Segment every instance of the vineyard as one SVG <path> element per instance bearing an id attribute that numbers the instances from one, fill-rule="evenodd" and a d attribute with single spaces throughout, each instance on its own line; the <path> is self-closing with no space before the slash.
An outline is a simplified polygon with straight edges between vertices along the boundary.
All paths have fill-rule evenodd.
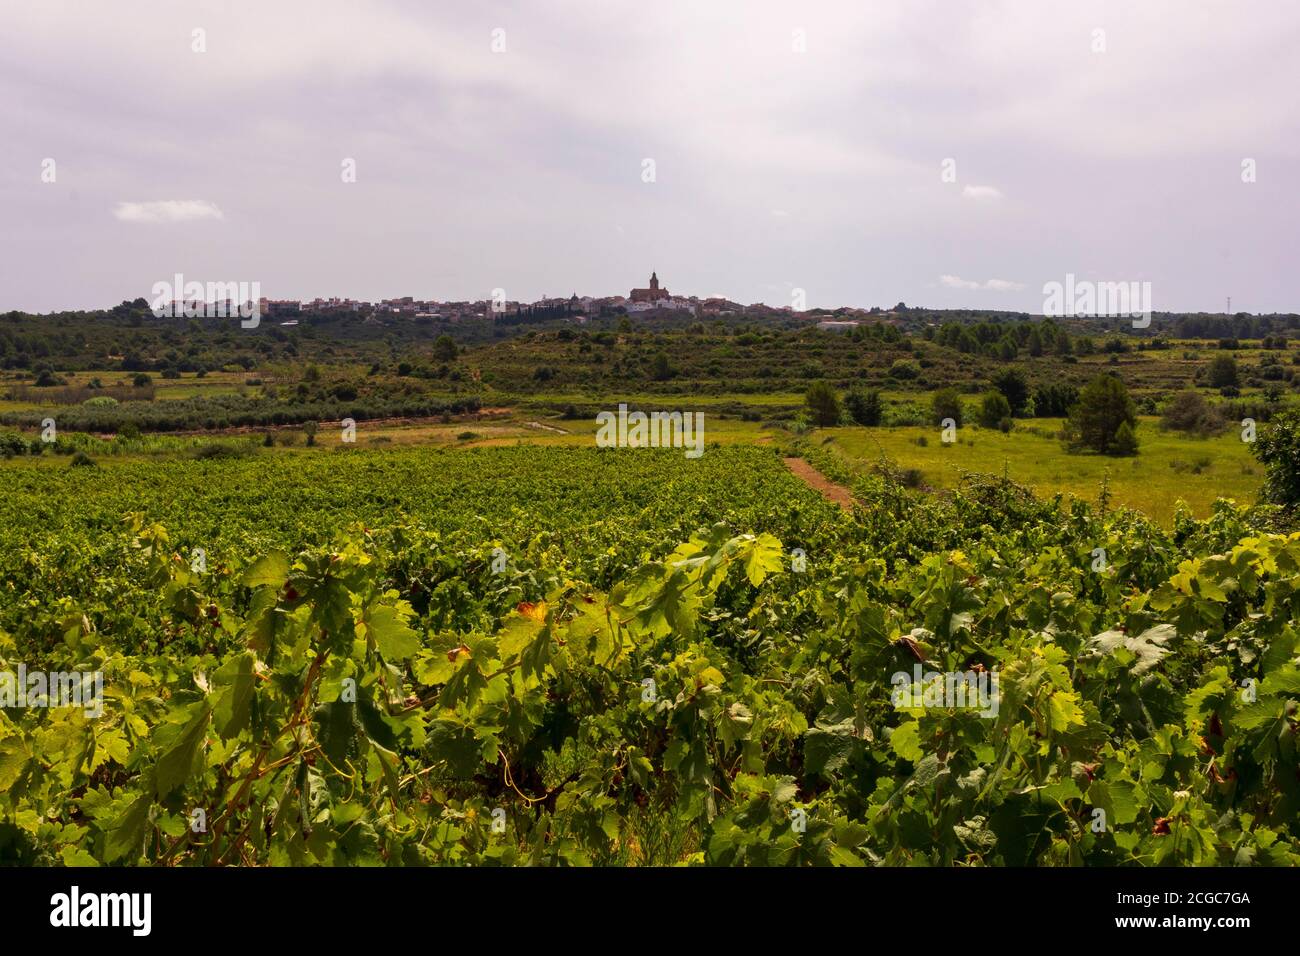
<path id="1" fill-rule="evenodd" d="M 60 470 L 16 460 L 0 468 L 0 670 L 103 675 L 103 708 L 5 705 L 0 714 L 0 862 L 24 864 L 283 865 L 1295 865 L 1300 862 L 1299 696 L 1300 534 L 1275 531 L 1271 511 L 1220 503 L 1203 522 L 1182 514 L 1167 529 L 1132 511 L 1034 497 L 1008 480 L 970 476 L 942 495 L 911 492 L 889 478 L 840 474 L 836 460 L 807 446 L 799 452 L 856 494 L 852 512 L 828 503 L 786 469 L 775 447 L 713 446 L 696 462 L 675 451 L 529 447 L 359 450 L 228 459 L 129 459 Z M 896 695 L 896 675 L 920 671 L 997 676 L 996 712 Z"/>

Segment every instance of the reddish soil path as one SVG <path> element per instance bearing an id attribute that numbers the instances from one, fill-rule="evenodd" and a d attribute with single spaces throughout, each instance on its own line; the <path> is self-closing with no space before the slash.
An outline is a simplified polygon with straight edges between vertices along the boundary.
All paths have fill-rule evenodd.
<path id="1" fill-rule="evenodd" d="M 848 488 L 832 482 L 801 458 L 786 457 L 783 461 L 790 471 L 831 502 L 839 505 L 846 510 L 851 510 L 853 506 L 853 496 Z"/>

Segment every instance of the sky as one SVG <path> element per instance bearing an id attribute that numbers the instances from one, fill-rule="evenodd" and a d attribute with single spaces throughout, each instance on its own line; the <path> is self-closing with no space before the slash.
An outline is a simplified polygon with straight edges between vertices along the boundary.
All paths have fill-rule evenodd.
<path id="1" fill-rule="evenodd" d="M 1300 5 L 1292 0 L 713 0 L 496 2 L 492 0 L 208 0 L 0 0 L 0 311 L 97 308 L 144 296 L 162 279 L 257 282 L 269 298 L 466 299 L 625 294 L 655 271 L 671 293 L 813 307 L 914 305 L 1042 311 L 1047 282 L 1149 282 L 1155 311 L 1223 311 L 1300 311 Z"/>

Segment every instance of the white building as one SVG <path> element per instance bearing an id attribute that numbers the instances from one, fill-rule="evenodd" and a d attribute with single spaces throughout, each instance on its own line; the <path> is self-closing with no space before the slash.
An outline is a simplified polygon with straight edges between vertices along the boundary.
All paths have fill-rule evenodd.
<path id="1" fill-rule="evenodd" d="M 658 309 L 668 309 L 686 311 L 694 315 L 696 311 L 696 304 L 686 299 L 679 297 L 670 297 L 653 301 L 631 301 L 627 303 L 626 310 L 630 313 L 635 313 L 651 311 Z"/>

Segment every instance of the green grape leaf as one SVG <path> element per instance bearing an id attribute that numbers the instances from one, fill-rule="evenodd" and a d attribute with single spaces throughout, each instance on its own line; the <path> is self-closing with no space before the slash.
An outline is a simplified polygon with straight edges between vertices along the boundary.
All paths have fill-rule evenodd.
<path id="1" fill-rule="evenodd" d="M 370 608 L 365 615 L 366 632 L 386 660 L 393 661 L 409 659 L 420 650 L 420 635 L 407 625 L 411 615 L 409 606 L 401 602 L 396 606 L 381 605 Z"/>
<path id="2" fill-rule="evenodd" d="M 246 570 L 242 583 L 249 588 L 272 587 L 282 587 L 289 575 L 291 562 L 287 554 L 277 549 L 265 554 Z"/>
<path id="3" fill-rule="evenodd" d="M 211 705 L 205 700 L 194 708 L 190 719 L 168 747 L 159 756 L 154 769 L 155 791 L 159 799 L 163 799 L 190 777 L 212 713 Z"/>

